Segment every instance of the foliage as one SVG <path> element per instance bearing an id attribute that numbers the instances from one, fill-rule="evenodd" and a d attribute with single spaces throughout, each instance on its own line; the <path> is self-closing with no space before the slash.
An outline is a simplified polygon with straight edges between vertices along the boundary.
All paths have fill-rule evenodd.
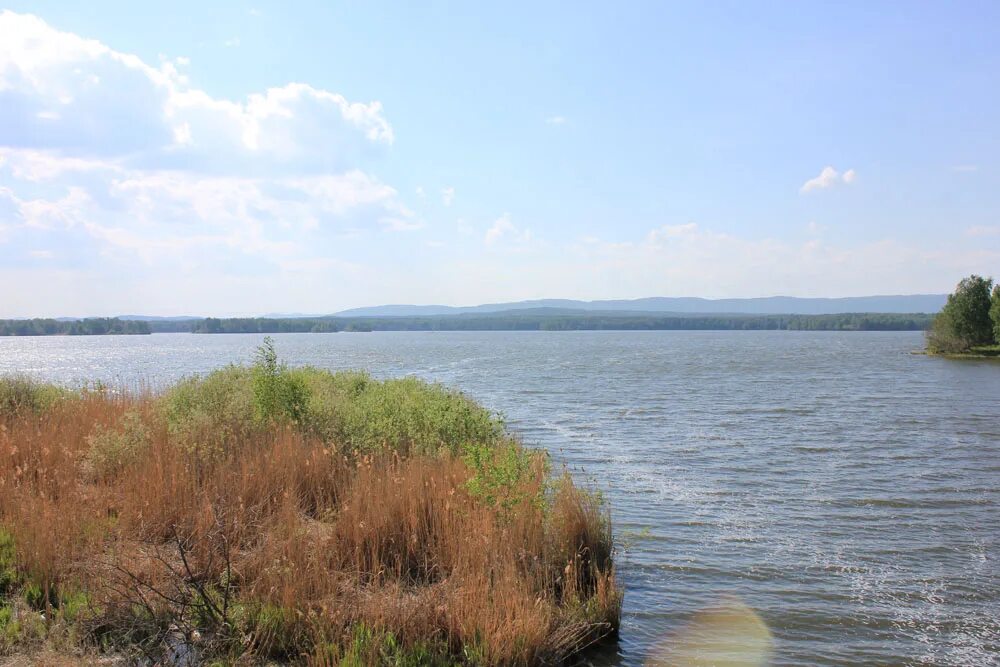
<path id="1" fill-rule="evenodd" d="M 111 479 L 120 474 L 122 470 L 137 462 L 146 451 L 151 441 L 150 429 L 144 424 L 140 414 L 133 411 L 125 414 L 117 428 L 98 426 L 93 434 L 88 437 L 89 450 L 86 455 L 85 464 L 90 474 L 96 479 L 105 480 Z"/>
<path id="2" fill-rule="evenodd" d="M 551 331 L 574 330 L 787 330 L 852 331 L 925 330 L 931 321 L 932 315 L 920 313 L 905 314 L 889 313 L 857 313 L 814 315 L 759 315 L 693 314 L 689 315 L 609 312 L 605 313 L 553 312 L 549 309 L 538 309 L 538 313 L 529 311 L 429 316 L 385 316 L 306 318 L 242 318 L 222 319 L 212 318 L 184 323 L 152 323 L 155 331 L 191 330 L 195 333 L 250 333 L 368 331 L 417 331 L 540 330 Z"/>
<path id="3" fill-rule="evenodd" d="M 44 412 L 18 411 L 0 429 L 0 577 L 8 595 L 0 609 L 0 648 L 24 651 L 54 641 L 53 629 L 61 627 L 68 651 L 105 646 L 147 665 L 170 659 L 164 652 L 194 651 L 204 664 L 261 664 L 272 659 L 318 665 L 450 665 L 556 664 L 617 629 L 622 595 L 615 582 L 610 523 L 600 497 L 577 488 L 569 477 L 551 481 L 543 454 L 526 450 L 505 431 L 502 421 L 460 393 L 411 378 L 381 381 L 364 374 L 286 367 L 266 344 L 251 367 L 233 366 L 181 382 L 159 395 L 100 392 L 71 393 Z M 103 472 L 89 475 L 81 460 Z"/>
<path id="4" fill-rule="evenodd" d="M 528 501 L 537 506 L 541 505 L 543 489 L 535 488 L 533 494 L 530 483 L 536 464 L 539 460 L 538 456 L 510 442 L 494 447 L 472 442 L 464 450 L 464 460 L 473 473 L 466 484 L 470 493 L 490 505 L 499 508 L 505 517 L 522 503 Z"/>
<path id="5" fill-rule="evenodd" d="M 13 416 L 21 414 L 40 414 L 46 410 L 58 401 L 68 396 L 70 392 L 53 385 L 37 382 L 25 376 L 8 376 L 0 378 L 0 418 Z"/>
<path id="6" fill-rule="evenodd" d="M 305 434 L 336 444 L 345 451 L 374 452 L 388 450 L 428 454 L 444 451 L 456 453 L 468 442 L 496 443 L 504 434 L 503 423 L 489 412 L 460 393 L 413 378 L 378 381 L 361 372 L 332 372 L 309 367 L 290 369 L 277 361 L 272 344 L 264 343 L 253 367 L 229 366 L 204 376 L 186 379 L 168 391 L 161 402 L 172 435 L 199 450 L 220 450 L 275 421 L 290 423 Z"/>
<path id="7" fill-rule="evenodd" d="M 114 335 L 147 334 L 151 333 L 149 323 L 143 321 L 123 320 L 116 318 L 91 318 L 79 320 L 61 320 L 36 318 L 20 320 L 0 320 L 0 336 L 80 335 Z"/>
<path id="8" fill-rule="evenodd" d="M 255 417 L 259 422 L 280 421 L 289 420 L 295 423 L 301 420 L 305 408 L 306 392 L 304 384 L 298 376 L 288 373 L 286 365 L 279 363 L 273 341 L 270 337 L 266 337 L 256 353 L 256 361 L 251 372 Z"/>
<path id="9" fill-rule="evenodd" d="M 13 536 L 6 530 L 0 527 L 0 603 L 11 593 L 18 582 L 19 578 L 16 566 L 16 554 Z"/>
<path id="10" fill-rule="evenodd" d="M 327 319 L 299 318 L 205 318 L 205 319 L 187 323 L 187 329 L 194 333 L 292 333 L 296 332 L 319 333 L 335 332 L 339 330 L 334 323 Z M 175 325 L 171 325 L 171 330 L 177 330 Z"/>
<path id="11" fill-rule="evenodd" d="M 503 423 L 486 410 L 460 393 L 412 378 L 378 381 L 365 374 L 353 372 L 333 373 L 313 368 L 303 368 L 290 372 L 307 386 L 308 397 L 303 424 L 306 431 L 328 441 L 339 442 L 353 449 L 369 452 L 391 449 L 402 452 L 429 454 L 445 451 L 455 454 L 467 443 L 474 442 L 489 444 L 497 442 L 504 434 Z"/>
<path id="12" fill-rule="evenodd" d="M 993 324 L 990 318 L 992 280 L 976 275 L 972 275 L 961 280 L 956 289 L 948 298 L 946 305 L 933 321 L 927 336 L 929 350 L 938 353 L 964 353 L 974 347 L 993 344 L 994 340 Z"/>
<path id="13" fill-rule="evenodd" d="M 1000 282 L 993 289 L 989 314 L 992 321 L 992 325 L 995 343 L 1000 344 Z"/>

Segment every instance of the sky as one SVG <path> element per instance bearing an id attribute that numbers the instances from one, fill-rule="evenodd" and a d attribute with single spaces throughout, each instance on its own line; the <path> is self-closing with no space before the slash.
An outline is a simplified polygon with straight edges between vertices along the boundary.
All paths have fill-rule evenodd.
<path id="1" fill-rule="evenodd" d="M 471 304 L 537 298 L 844 296 L 949 292 L 968 273 L 1000 276 L 1000 7 L 998 3 L 781 2 L 641 3 L 295 2 L 0 2 L 0 317 L 117 315 L 251 315 L 274 312 L 319 314 L 383 303 Z"/>

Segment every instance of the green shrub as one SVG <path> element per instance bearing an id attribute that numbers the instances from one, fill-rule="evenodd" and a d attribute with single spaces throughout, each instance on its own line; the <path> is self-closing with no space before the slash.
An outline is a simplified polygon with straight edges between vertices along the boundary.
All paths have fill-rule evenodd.
<path id="1" fill-rule="evenodd" d="M 85 466 L 92 476 L 98 479 L 110 479 L 115 477 L 123 470 L 137 461 L 147 449 L 151 441 L 151 433 L 139 414 L 133 411 L 126 413 L 118 428 L 98 427 L 95 433 L 88 437 L 89 450 L 86 455 Z"/>
<path id="2" fill-rule="evenodd" d="M 461 393 L 414 378 L 377 381 L 362 373 L 350 372 L 336 374 L 313 368 L 304 368 L 289 372 L 300 376 L 309 393 L 302 425 L 308 432 L 325 440 L 338 442 L 349 448 L 364 451 L 394 449 L 402 453 L 433 454 L 446 451 L 457 455 L 467 443 L 494 444 L 503 437 L 505 430 L 502 421 Z"/>
<path id="3" fill-rule="evenodd" d="M 9 532 L 0 527 L 0 599 L 7 597 L 14 589 L 17 584 L 19 579 L 17 567 L 15 546 L 13 537 Z"/>
<path id="4" fill-rule="evenodd" d="M 412 646 L 404 646 L 392 632 L 374 629 L 367 625 L 360 623 L 355 625 L 348 639 L 344 643 L 330 642 L 317 648 L 315 655 L 316 663 L 341 667 L 367 667 L 371 665 L 383 665 L 389 667 L 452 667 L 461 664 L 473 667 L 483 663 L 474 650 L 460 664 L 449 658 L 447 642 L 441 641 L 431 641 L 419 642 Z"/>
<path id="5" fill-rule="evenodd" d="M 523 502 L 528 501 L 540 506 L 543 501 L 544 489 L 540 488 L 535 493 L 529 493 L 527 487 L 532 482 L 534 459 L 539 453 L 524 449 L 513 442 L 507 442 L 500 446 L 492 447 L 477 443 L 467 445 L 463 457 L 466 463 L 473 471 L 473 475 L 466 483 L 469 492 L 486 503 L 496 507 L 506 514 Z"/>
<path id="6" fill-rule="evenodd" d="M 190 451 L 202 453 L 214 453 L 222 450 L 226 445 L 252 432 L 256 427 L 254 418 L 255 410 L 250 368 L 231 365 L 217 370 L 203 377 L 190 377 L 176 384 L 164 394 L 160 401 L 170 436 Z"/>
<path id="7" fill-rule="evenodd" d="M 289 420 L 296 423 L 301 420 L 306 402 L 306 390 L 303 383 L 299 377 L 288 372 L 285 364 L 279 363 L 272 338 L 266 337 L 256 353 L 256 362 L 252 368 L 251 377 L 254 405 L 254 415 L 259 423 Z"/>
<path id="8" fill-rule="evenodd" d="M 12 417 L 19 414 L 31 413 L 40 414 L 62 399 L 68 396 L 70 392 L 54 385 L 39 382 L 24 376 L 8 376 L 0 378 L 0 417 Z"/>
<path id="9" fill-rule="evenodd" d="M 350 450 L 369 452 L 391 449 L 404 453 L 431 454 L 446 451 L 458 455 L 468 443 L 495 444 L 505 436 L 503 421 L 459 392 L 413 378 L 379 381 L 361 372 L 332 372 L 311 367 L 290 369 L 279 362 L 270 339 L 265 340 L 253 367 L 229 366 L 204 376 L 186 379 L 169 390 L 161 400 L 170 435 L 196 449 L 219 448 L 274 421 L 291 423 L 307 434 Z"/>

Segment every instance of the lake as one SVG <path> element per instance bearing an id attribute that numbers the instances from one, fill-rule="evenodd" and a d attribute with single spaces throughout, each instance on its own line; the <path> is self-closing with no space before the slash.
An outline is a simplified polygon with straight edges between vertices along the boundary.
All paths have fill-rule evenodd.
<path id="1" fill-rule="evenodd" d="M 366 369 L 379 378 L 411 374 L 457 387 L 503 415 L 526 442 L 548 448 L 556 463 L 602 490 L 610 503 L 620 548 L 619 572 L 626 590 L 620 643 L 592 658 L 594 664 L 641 665 L 699 609 L 731 595 L 757 612 L 775 637 L 774 665 L 973 665 L 1000 664 L 1000 362 L 932 358 L 910 354 L 922 345 L 922 335 L 910 332 L 405 332 L 354 334 L 275 334 L 278 353 L 291 364 Z M 0 373 L 18 372 L 67 384 L 96 379 L 134 386 L 140 382 L 156 385 L 231 362 L 249 360 L 263 336 L 162 334 L 152 336 L 0 338 Z"/>

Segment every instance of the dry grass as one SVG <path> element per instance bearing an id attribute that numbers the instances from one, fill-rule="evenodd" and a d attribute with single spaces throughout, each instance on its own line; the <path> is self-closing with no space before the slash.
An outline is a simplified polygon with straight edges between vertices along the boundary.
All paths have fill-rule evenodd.
<path id="1" fill-rule="evenodd" d="M 24 599 L 45 616 L 43 632 L 24 632 L 24 618 L 0 628 L 0 655 L 40 647 L 83 647 L 162 659 L 170 647 L 196 650 L 201 659 L 252 662 L 273 658 L 315 664 L 440 664 L 527 665 L 557 662 L 617 630 L 621 596 L 614 579 L 609 522 L 598 498 L 575 487 L 568 477 L 549 479 L 544 460 L 506 439 L 531 466 L 510 482 L 507 506 L 488 502 L 467 483 L 475 472 L 459 452 L 411 453 L 390 447 L 361 453 L 344 442 L 325 440 L 289 421 L 275 420 L 244 430 L 208 451 L 170 427 L 161 396 L 90 392 L 62 398 L 43 409 L 0 412 L 0 530 L 13 538 L 17 583 L 0 592 L 0 605 Z"/>

